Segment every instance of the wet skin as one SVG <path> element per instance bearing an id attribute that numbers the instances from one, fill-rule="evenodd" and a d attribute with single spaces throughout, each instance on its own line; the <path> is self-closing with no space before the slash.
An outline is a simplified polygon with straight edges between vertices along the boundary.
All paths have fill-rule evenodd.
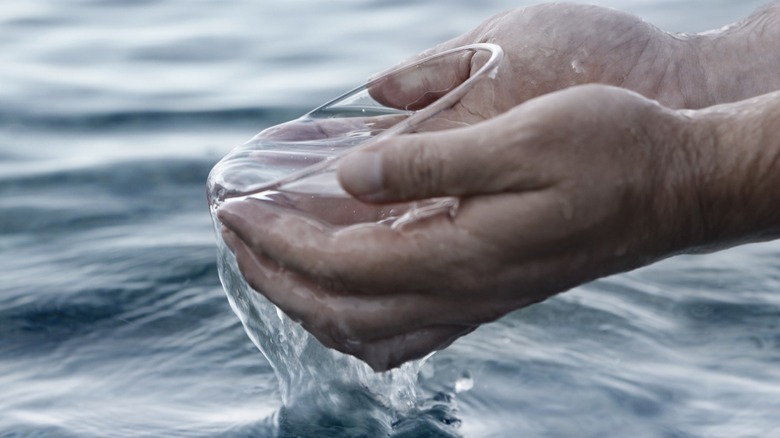
<path id="1" fill-rule="evenodd" d="M 780 236 L 780 129 L 780 93 L 769 93 L 753 99 L 695 110 L 675 110 L 752 97 L 765 90 L 739 84 L 715 94 L 706 91 L 730 68 L 731 52 L 710 77 L 701 74 L 702 62 L 685 69 L 692 50 L 714 63 L 712 38 L 720 38 L 719 47 L 736 47 L 755 20 L 728 30 L 735 40 L 726 45 L 723 34 L 676 39 L 626 14 L 589 6 L 547 5 L 508 12 L 493 18 L 476 30 L 433 50 L 482 41 L 501 43 L 510 58 L 494 81 L 485 83 L 445 116 L 466 127 L 400 136 L 377 143 L 368 151 L 350 155 L 338 167 L 342 186 L 360 201 L 381 204 L 440 196 L 459 196 L 462 202 L 456 216 L 441 215 L 395 228 L 376 224 L 336 225 L 286 207 L 255 201 L 229 202 L 219 210 L 224 236 L 249 284 L 300 323 L 325 345 L 356 356 L 380 371 L 445 347 L 480 325 L 593 279 L 639 267 L 675 254 L 706 251 Z M 389 88 L 374 94 L 388 103 L 403 105 L 403 92 Z M 421 72 L 420 87 L 434 87 L 436 71 Z M 462 61 L 448 69 L 450 75 L 469 70 Z M 571 66 L 584 47 L 589 58 Z M 577 85 L 594 81 L 614 85 Z M 605 31 L 598 34 L 588 31 L 595 26 Z M 777 6 L 761 14 L 777 14 Z M 566 75 L 549 74 L 566 68 Z"/>

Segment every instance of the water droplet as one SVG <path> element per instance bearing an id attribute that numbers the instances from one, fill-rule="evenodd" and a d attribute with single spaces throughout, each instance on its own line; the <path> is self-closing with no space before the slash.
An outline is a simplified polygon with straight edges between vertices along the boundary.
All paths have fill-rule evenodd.
<path id="1" fill-rule="evenodd" d="M 585 69 L 583 61 L 582 61 L 578 59 L 574 59 L 571 63 L 571 66 L 575 73 L 582 74 L 580 73 L 585 73 Z"/>
<path id="2" fill-rule="evenodd" d="M 470 372 L 464 371 L 456 381 L 455 384 L 455 392 L 458 393 L 469 391 L 473 388 L 474 382 Z"/>

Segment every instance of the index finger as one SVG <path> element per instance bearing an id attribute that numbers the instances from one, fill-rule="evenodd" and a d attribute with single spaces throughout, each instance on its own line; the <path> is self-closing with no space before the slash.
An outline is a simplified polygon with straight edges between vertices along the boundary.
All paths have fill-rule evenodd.
<path id="1" fill-rule="evenodd" d="M 421 59 L 413 60 L 404 65 L 382 75 L 376 84 L 372 85 L 369 89 L 370 95 L 381 104 L 395 108 L 407 110 L 418 110 L 424 108 L 450 91 L 469 78 L 472 70 L 472 64 L 473 52 L 468 51 L 461 53 L 455 52 L 427 62 L 417 64 Z"/>
<path id="2" fill-rule="evenodd" d="M 335 227 L 294 211 L 255 200 L 229 202 L 219 209 L 219 219 L 257 252 L 261 253 L 288 269 L 315 279 L 322 284 L 339 285 L 346 291 L 372 294 L 393 293 L 400 291 L 431 290 L 435 278 L 435 289 L 444 290 L 458 283 L 451 270 L 452 266 L 466 265 L 474 253 L 463 248 L 474 249 L 476 243 L 464 241 L 471 236 L 454 228 L 446 216 L 434 217 L 402 229 L 394 229 L 388 226 L 370 223 L 344 227 Z M 450 249 L 442 251 L 444 241 Z"/>

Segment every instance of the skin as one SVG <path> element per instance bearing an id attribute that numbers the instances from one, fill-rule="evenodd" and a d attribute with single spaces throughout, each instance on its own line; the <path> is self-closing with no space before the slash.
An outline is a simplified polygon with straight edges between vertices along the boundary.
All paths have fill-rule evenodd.
<path id="1" fill-rule="evenodd" d="M 702 252 L 780 236 L 780 96 L 778 92 L 759 95 L 774 84 L 748 85 L 741 83 L 710 93 L 720 76 L 728 79 L 735 56 L 729 50 L 715 69 L 706 69 L 703 62 L 716 62 L 716 48 L 757 47 L 756 22 L 763 27 L 777 15 L 776 6 L 721 33 L 682 38 L 669 36 L 631 16 L 607 9 L 569 5 L 546 5 L 507 12 L 491 19 L 474 31 L 432 50 L 476 42 L 498 42 L 507 52 L 508 60 L 495 80 L 467 95 L 468 103 L 441 116 L 466 126 L 395 137 L 344 158 L 338 170 L 342 186 L 360 201 L 377 204 L 455 195 L 462 199 L 456 216 L 439 215 L 393 228 L 376 224 L 335 224 L 284 206 L 252 200 L 226 203 L 219 211 L 224 237 L 247 281 L 327 346 L 358 357 L 380 372 L 444 347 L 484 323 L 594 279 L 639 267 L 676 254 Z M 419 88 L 406 95 L 391 84 L 373 93 L 387 103 L 402 107 L 419 100 Z M 435 78 L 458 75 L 480 60 L 461 60 L 440 76 L 434 71 L 421 73 L 420 88 L 436 89 Z M 584 65 L 570 65 L 584 47 L 588 55 Z M 731 103 L 691 110 L 712 104 L 714 100 Z"/>
<path id="2" fill-rule="evenodd" d="M 775 73 L 780 64 L 780 55 L 774 47 L 780 35 L 780 5 L 774 4 L 744 20 L 717 31 L 685 35 L 667 33 L 631 14 L 590 5 L 551 3 L 509 10 L 491 17 L 473 30 L 421 53 L 401 63 L 405 64 L 445 50 L 473 43 L 496 43 L 504 49 L 506 57 L 494 82 L 484 84 L 464 100 L 475 118 L 462 111 L 459 120 L 485 120 L 534 97 L 576 85 L 597 83 L 616 86 L 638 92 L 670 108 L 701 108 L 717 104 L 736 101 L 770 92 L 780 88 L 780 80 Z M 461 81 L 480 64 L 479 59 L 422 71 L 418 82 L 424 91 L 444 89 Z M 391 106 L 404 107 L 419 97 L 420 91 L 389 87 L 385 92 L 377 91 L 373 95 Z"/>

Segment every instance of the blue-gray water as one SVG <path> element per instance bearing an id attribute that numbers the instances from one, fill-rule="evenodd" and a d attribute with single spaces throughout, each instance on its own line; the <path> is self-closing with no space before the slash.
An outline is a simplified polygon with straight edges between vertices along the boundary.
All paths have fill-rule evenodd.
<path id="1" fill-rule="evenodd" d="M 306 405 L 282 412 L 277 383 L 269 364 L 251 343 L 230 308 L 218 280 L 214 239 L 203 191 L 207 172 L 221 156 L 265 127 L 295 117 L 405 57 L 469 29 L 495 11 L 527 3 L 506 0 L 476 1 L 174 0 L 4 0 L 0 6 L 0 437 L 274 436 L 279 424 L 317 422 Z M 596 282 L 488 325 L 432 358 L 421 371 L 419 387 L 430 422 L 468 437 L 772 437 L 780 433 L 780 243 L 767 243 L 700 257 L 679 257 L 645 269 Z M 721 26 L 754 10 L 762 1 L 614 0 L 595 3 L 631 11 L 670 31 L 698 31 Z M 338 417 L 363 402 L 344 388 L 346 403 L 336 403 L 329 434 L 340 437 Z M 397 436 L 431 436 L 424 422 L 402 422 L 395 428 Z M 312 437 L 327 434 L 312 425 Z"/>

